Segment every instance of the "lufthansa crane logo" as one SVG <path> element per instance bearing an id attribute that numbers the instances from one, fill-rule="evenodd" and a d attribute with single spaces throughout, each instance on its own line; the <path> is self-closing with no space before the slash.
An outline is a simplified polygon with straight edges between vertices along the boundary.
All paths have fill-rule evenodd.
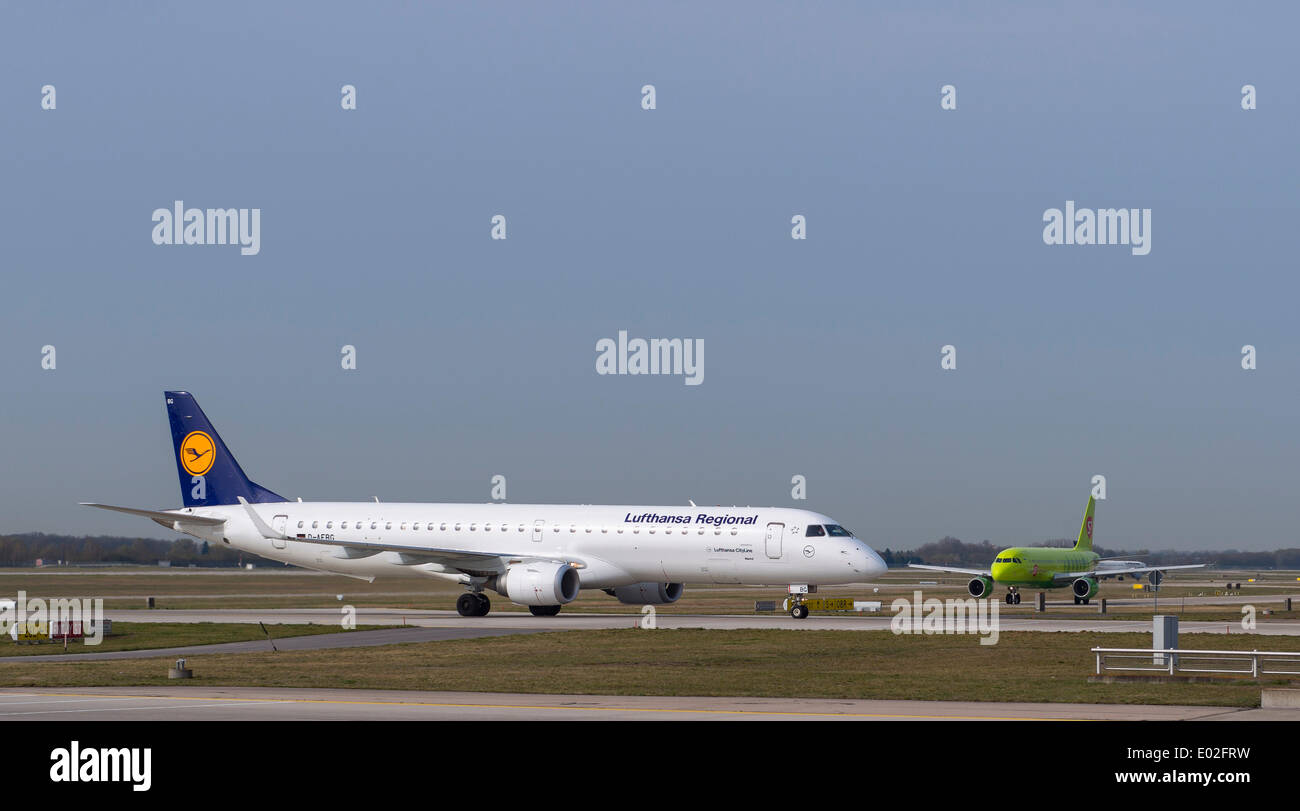
<path id="1" fill-rule="evenodd" d="M 202 431 L 194 431 L 185 436 L 180 445 L 180 461 L 185 471 L 194 476 L 201 476 L 207 473 L 213 464 L 215 455 L 215 447 L 213 441 L 209 435 Z"/>

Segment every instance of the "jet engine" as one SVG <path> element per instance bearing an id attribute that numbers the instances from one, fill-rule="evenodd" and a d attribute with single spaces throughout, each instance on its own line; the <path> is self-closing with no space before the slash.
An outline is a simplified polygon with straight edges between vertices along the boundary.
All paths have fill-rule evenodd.
<path id="1" fill-rule="evenodd" d="M 681 597 L 684 590 L 684 585 L 680 583 L 664 583 L 643 582 L 630 585 L 606 589 L 606 593 L 616 598 L 625 605 L 661 605 L 674 603 Z"/>
<path id="2" fill-rule="evenodd" d="M 578 570 L 565 563 L 545 561 L 535 561 L 508 566 L 505 574 L 497 577 L 492 588 L 516 604 L 532 606 L 554 606 L 569 603 L 579 594 L 580 579 Z"/>
<path id="3" fill-rule="evenodd" d="M 978 599 L 986 597 L 993 591 L 993 581 L 991 577 L 983 576 L 978 576 L 969 581 L 968 586 L 968 591 L 971 596 Z"/>
<path id="4" fill-rule="evenodd" d="M 1071 587 L 1073 592 L 1076 597 L 1085 600 L 1090 599 L 1098 594 L 1098 581 L 1092 577 L 1082 577 L 1073 581 Z"/>

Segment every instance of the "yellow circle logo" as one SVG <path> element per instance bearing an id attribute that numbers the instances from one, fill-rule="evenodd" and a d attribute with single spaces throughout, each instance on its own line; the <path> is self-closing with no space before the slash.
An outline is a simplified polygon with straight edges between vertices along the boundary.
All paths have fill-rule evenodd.
<path id="1" fill-rule="evenodd" d="M 180 447 L 180 460 L 183 468 L 192 475 L 199 476 L 206 474 L 213 464 L 215 456 L 215 446 L 209 435 L 202 431 L 192 431 L 182 441 Z"/>

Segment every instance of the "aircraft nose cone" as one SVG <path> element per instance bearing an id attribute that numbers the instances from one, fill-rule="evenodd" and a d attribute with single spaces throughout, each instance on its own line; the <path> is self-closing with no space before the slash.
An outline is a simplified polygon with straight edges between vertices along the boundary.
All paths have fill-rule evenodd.
<path id="1" fill-rule="evenodd" d="M 874 577 L 882 574 L 886 572 L 888 567 L 884 560 L 875 551 L 865 544 L 862 544 L 862 549 L 865 557 L 864 568 L 864 573 L 869 577 Z"/>

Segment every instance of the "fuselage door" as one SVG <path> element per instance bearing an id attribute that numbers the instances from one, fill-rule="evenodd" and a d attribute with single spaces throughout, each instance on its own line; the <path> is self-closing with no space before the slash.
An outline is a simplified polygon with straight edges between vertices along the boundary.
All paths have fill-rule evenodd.
<path id="1" fill-rule="evenodd" d="M 288 519 L 287 515 L 277 515 L 273 517 L 272 527 L 277 534 L 283 536 L 285 533 Z M 285 549 L 285 540 L 281 537 L 272 539 L 272 544 L 274 548 L 281 549 Z"/>
<path id="2" fill-rule="evenodd" d="M 781 558 L 782 554 L 782 544 L 784 529 L 784 523 L 769 523 L 767 526 L 766 537 L 766 554 L 768 558 L 775 559 Z"/>

